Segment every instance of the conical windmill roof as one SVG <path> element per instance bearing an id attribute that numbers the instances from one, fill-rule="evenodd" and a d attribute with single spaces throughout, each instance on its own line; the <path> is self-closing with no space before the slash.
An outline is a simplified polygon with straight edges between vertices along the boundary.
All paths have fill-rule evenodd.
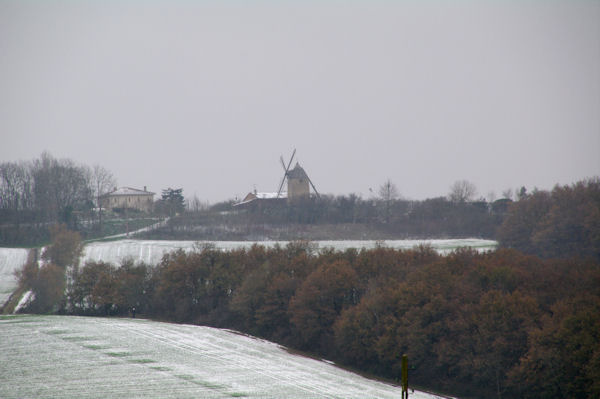
<path id="1" fill-rule="evenodd" d="M 295 167 L 287 173 L 288 178 L 297 179 L 307 179 L 308 177 L 306 173 L 303 168 L 298 164 L 300 163 L 296 163 Z"/>

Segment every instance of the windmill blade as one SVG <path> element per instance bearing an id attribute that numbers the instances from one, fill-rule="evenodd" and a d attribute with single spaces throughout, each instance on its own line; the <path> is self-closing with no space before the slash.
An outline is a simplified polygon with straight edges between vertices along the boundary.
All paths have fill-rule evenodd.
<path id="1" fill-rule="evenodd" d="M 296 151 L 296 149 L 294 149 L 291 157 L 286 169 L 286 176 L 288 172 L 294 158 Z"/>
<path id="2" fill-rule="evenodd" d="M 319 198 L 320 200 L 320 196 L 317 190 L 309 176 L 307 175 L 308 180 L 315 193 L 318 199 Z"/>
<path id="3" fill-rule="evenodd" d="M 277 194 L 277 198 L 279 198 L 287 175 L 287 169 L 284 161 L 282 156 L 280 156 L 280 160 L 283 168 L 284 170 L 284 174 L 282 178 L 281 179 L 279 187 Z"/>
<path id="4" fill-rule="evenodd" d="M 284 174 L 283 179 L 282 177 L 281 181 L 277 194 L 277 198 L 280 198 L 281 191 L 284 183 L 285 182 L 286 174 Z"/>
<path id="5" fill-rule="evenodd" d="M 279 198 L 281 193 L 282 188 L 285 181 L 285 173 L 280 182 L 279 188 L 277 194 L 277 198 Z"/>
<path id="6" fill-rule="evenodd" d="M 286 171 L 286 166 L 282 156 L 280 156 L 280 160 L 283 170 Z"/>
<path id="7" fill-rule="evenodd" d="M 281 197 L 280 196 L 281 191 L 286 178 L 287 172 L 286 166 L 284 160 L 282 156 L 280 156 L 280 160 L 283 170 L 284 170 L 284 174 L 280 182 L 279 189 L 278 188 L 277 198 Z"/>

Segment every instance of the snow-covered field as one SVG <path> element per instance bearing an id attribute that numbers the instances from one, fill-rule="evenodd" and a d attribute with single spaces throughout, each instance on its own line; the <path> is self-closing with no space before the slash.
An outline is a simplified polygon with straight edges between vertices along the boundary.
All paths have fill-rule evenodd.
<path id="1" fill-rule="evenodd" d="M 402 395 L 399 387 L 367 379 L 336 367 L 329 363 L 291 354 L 276 344 L 228 331 L 205 327 L 161 323 L 138 319 L 113 319 L 55 316 L 19 316 L 0 316 L 0 398 L 229 398 L 233 397 L 256 398 L 398 398 Z M 438 396 L 415 391 L 410 397 L 416 399 L 432 399 Z"/>
<path id="2" fill-rule="evenodd" d="M 143 261 L 149 264 L 155 264 L 159 262 L 164 254 L 179 249 L 186 251 L 192 251 L 198 242 L 192 241 L 161 241 L 139 240 L 119 240 L 121 241 L 88 243 L 85 247 L 82 264 L 88 261 L 103 261 L 118 264 L 123 258 L 129 258 L 137 262 Z M 373 248 L 380 244 L 391 248 L 402 249 L 409 249 L 421 244 L 431 245 L 437 251 L 444 254 L 461 247 L 472 247 L 480 251 L 493 250 L 497 245 L 496 241 L 479 239 L 447 239 L 443 240 L 400 240 L 376 241 L 370 240 L 358 241 L 354 240 L 328 241 L 319 241 L 313 242 L 320 248 L 333 248 L 337 250 L 345 250 L 349 248 Z M 209 243 L 220 249 L 225 250 L 240 248 L 250 248 L 254 243 L 268 247 L 272 247 L 278 244 L 282 246 L 288 245 L 288 241 L 263 241 L 259 242 L 243 241 L 215 241 Z"/>
<path id="3" fill-rule="evenodd" d="M 119 241 L 86 243 L 80 264 L 90 261 L 101 261 L 108 262 L 118 265 L 125 258 L 131 259 L 135 262 L 144 262 L 150 265 L 156 265 L 166 253 L 181 249 L 185 251 L 190 251 L 197 247 L 197 241 L 120 240 Z M 439 239 L 437 240 L 397 240 L 377 241 L 369 240 L 359 241 L 353 240 L 341 241 L 317 241 L 313 244 L 318 248 L 332 248 L 343 251 L 349 248 L 373 248 L 378 245 L 399 249 L 409 249 L 421 244 L 431 245 L 434 249 L 443 254 L 447 253 L 460 247 L 471 247 L 480 251 L 493 250 L 497 245 L 496 241 L 479 239 Z M 17 281 L 14 275 L 14 271 L 21 268 L 27 260 L 28 249 L 0 248 L 0 307 L 7 301 L 11 294 L 17 287 Z M 226 250 L 241 248 L 250 248 L 254 243 L 268 247 L 277 245 L 286 246 L 288 241 L 263 241 L 259 242 L 241 241 L 216 241 L 208 243 L 219 249 Z"/>
<path id="4" fill-rule="evenodd" d="M 28 249 L 0 248 L 0 307 L 2 307 L 16 288 L 17 286 L 17 280 L 14 274 L 15 270 L 19 269 L 26 263 L 28 254 Z"/>

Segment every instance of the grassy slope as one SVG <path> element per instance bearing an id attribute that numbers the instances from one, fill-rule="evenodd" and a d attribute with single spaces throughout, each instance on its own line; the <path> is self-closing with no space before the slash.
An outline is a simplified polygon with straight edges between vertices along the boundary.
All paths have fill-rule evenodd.
<path id="1" fill-rule="evenodd" d="M 274 344 L 246 336 L 212 328 L 161 323 L 143 320 L 21 315 L 0 317 L 0 398 L 40 397 L 49 398 L 89 398 L 93 397 L 114 398 L 225 398 L 229 397 L 268 398 L 376 398 L 395 398 L 401 395 L 398 387 L 366 379 L 323 362 L 291 354 Z M 431 399 L 436 396 L 415 391 L 410 398 Z"/>

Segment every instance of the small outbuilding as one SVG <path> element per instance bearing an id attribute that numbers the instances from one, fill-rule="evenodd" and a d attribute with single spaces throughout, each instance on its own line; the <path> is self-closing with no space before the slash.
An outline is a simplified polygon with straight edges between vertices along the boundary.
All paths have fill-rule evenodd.
<path id="1" fill-rule="evenodd" d="M 280 204 L 284 203 L 287 197 L 287 193 L 283 192 L 279 194 L 279 196 L 277 192 L 258 192 L 255 190 L 247 194 L 239 203 L 235 204 L 235 206 L 241 206 L 242 208 L 253 207 L 257 206 L 257 204 L 271 206 L 276 204 Z"/>

